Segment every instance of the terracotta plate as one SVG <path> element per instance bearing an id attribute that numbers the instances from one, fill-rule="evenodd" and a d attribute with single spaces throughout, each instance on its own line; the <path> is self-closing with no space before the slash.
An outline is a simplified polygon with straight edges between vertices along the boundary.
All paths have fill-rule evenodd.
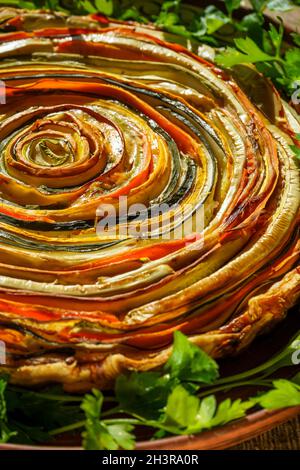
<path id="1" fill-rule="evenodd" d="M 288 408 L 275 411 L 267 411 L 263 410 L 250 413 L 246 418 L 238 420 L 227 425 L 193 436 L 177 436 L 153 441 L 141 436 L 136 448 L 142 450 L 213 450 L 224 449 L 243 442 L 271 429 L 288 420 L 300 413 L 300 406 L 298 407 Z M 229 358 L 220 362 L 221 375 L 229 375 L 241 372 L 256 366 L 270 357 L 283 348 L 299 329 L 299 322 L 300 308 L 297 306 L 290 311 L 288 317 L 272 331 L 267 334 L 256 339 L 250 347 L 236 358 Z M 10 444 L 4 444 L 0 445 L 0 449 L 13 450 L 48 450 L 52 449 L 69 450 L 80 450 L 80 446 L 72 445 L 64 443 L 48 446 L 34 446 Z M 232 398 L 243 397 L 249 390 L 236 389 L 235 391 L 229 394 Z M 258 390 L 254 388 L 250 391 L 252 396 L 256 394 Z M 288 376 L 291 370 L 287 369 L 281 372 Z M 293 368 L 293 376 L 296 370 Z"/>

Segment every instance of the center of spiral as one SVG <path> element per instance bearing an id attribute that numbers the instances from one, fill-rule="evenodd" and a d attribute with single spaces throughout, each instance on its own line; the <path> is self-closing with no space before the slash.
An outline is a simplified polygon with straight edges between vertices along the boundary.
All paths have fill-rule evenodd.
<path id="1" fill-rule="evenodd" d="M 74 156 L 70 145 L 68 141 L 64 139 L 34 139 L 26 145 L 24 150 L 26 154 L 27 159 L 40 166 L 49 167 L 54 167 L 61 166 L 65 164 L 73 162 Z"/>
<path id="2" fill-rule="evenodd" d="M 19 132 L 14 132 L 11 138 L 7 135 L 8 143 L 4 151 L 5 166 L 10 175 L 22 184 L 30 185 L 35 187 L 60 188 L 79 186 L 92 179 L 100 176 L 107 166 L 112 135 L 119 135 L 111 121 L 103 116 L 97 111 L 81 105 L 64 104 L 50 107 L 31 107 L 26 113 L 22 111 L 16 116 L 13 123 L 8 124 L 7 131 L 11 132 L 14 127 L 18 125 L 18 117 L 24 125 Z M 31 192 L 26 199 L 27 204 L 33 204 L 41 199 Z M 46 203 L 44 195 L 42 200 Z"/>

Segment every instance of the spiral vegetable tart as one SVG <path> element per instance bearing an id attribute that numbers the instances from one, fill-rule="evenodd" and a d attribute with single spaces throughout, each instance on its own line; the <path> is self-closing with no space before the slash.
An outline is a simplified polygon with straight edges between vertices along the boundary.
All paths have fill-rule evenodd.
<path id="1" fill-rule="evenodd" d="M 300 145 L 295 136 L 300 132 L 299 116 L 273 89 L 274 117 L 268 117 L 256 106 L 232 77 L 211 62 L 200 57 L 194 47 L 188 49 L 156 29 L 131 23 L 112 22 L 100 16 L 77 17 L 7 8 L 0 10 L 0 75 L 4 91 L 0 107 L 0 198 L 0 339 L 6 345 L 7 359 L 0 372 L 8 372 L 12 383 L 30 386 L 52 382 L 62 383 L 66 390 L 78 391 L 110 387 L 117 375 L 126 370 L 151 370 L 165 363 L 170 353 L 174 331 L 180 330 L 214 358 L 238 353 L 258 335 L 284 318 L 289 308 L 297 303 L 300 295 L 299 238 L 299 215 L 300 193 L 299 170 L 291 145 Z M 131 217 L 120 215 L 119 197 L 125 197 L 129 208 L 138 203 L 146 208 L 145 224 L 148 236 L 119 236 Z M 114 207 L 117 218 L 118 233 L 114 236 L 98 232 L 99 207 Z M 179 238 L 173 233 L 188 221 L 188 227 Z M 195 231 L 195 222 L 200 213 L 202 226 Z M 166 208 L 162 214 L 152 211 L 160 205 Z"/>

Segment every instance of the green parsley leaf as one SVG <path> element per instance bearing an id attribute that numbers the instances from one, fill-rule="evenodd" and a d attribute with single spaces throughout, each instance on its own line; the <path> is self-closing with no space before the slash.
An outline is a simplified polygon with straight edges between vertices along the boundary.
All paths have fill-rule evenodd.
<path id="1" fill-rule="evenodd" d="M 60 400 L 47 400 L 46 396 L 48 392 L 45 392 L 45 398 L 40 394 L 23 389 L 17 390 L 12 390 L 8 389 L 6 394 L 7 396 L 7 405 L 9 416 L 18 421 L 18 423 L 22 417 L 22 423 L 27 426 L 33 429 L 35 426 L 37 430 L 47 431 L 57 427 L 58 427 L 72 423 L 74 420 L 82 418 L 82 414 L 78 406 L 74 406 L 71 402 L 64 402 Z M 32 438 L 34 441 L 34 436 Z"/>
<path id="2" fill-rule="evenodd" d="M 80 6 L 88 13 L 97 13 L 97 9 L 91 1 L 87 0 L 80 0 Z"/>
<path id="3" fill-rule="evenodd" d="M 222 27 L 230 22 L 230 19 L 220 10 L 213 5 L 208 5 L 204 10 L 199 17 L 194 19 L 193 24 L 193 31 L 194 31 L 193 35 L 197 38 L 201 39 L 203 35 L 207 34 L 208 35 L 212 35 Z"/>
<path id="4" fill-rule="evenodd" d="M 295 44 L 298 46 L 300 46 L 300 34 L 298 33 L 291 33 L 291 35 Z"/>
<path id="5" fill-rule="evenodd" d="M 119 446 L 112 436 L 110 434 L 107 428 L 104 424 L 97 420 L 93 420 L 87 419 L 86 424 L 86 431 L 82 433 L 83 441 L 83 446 L 85 450 L 117 450 Z"/>
<path id="6" fill-rule="evenodd" d="M 225 3 L 226 9 L 229 15 L 232 15 L 233 11 L 238 9 L 240 7 L 241 1 L 242 0 L 225 0 Z"/>
<path id="7" fill-rule="evenodd" d="M 48 433 L 40 427 L 35 426 L 31 426 L 22 422 L 17 422 L 10 418 L 10 424 L 9 422 L 10 427 L 14 432 L 12 436 L 10 437 L 9 442 L 32 445 L 38 443 L 45 443 L 50 441 L 50 437 Z"/>
<path id="8" fill-rule="evenodd" d="M 255 11 L 260 12 L 261 12 L 265 9 L 267 2 L 267 0 L 250 0 L 250 2 Z"/>
<path id="9" fill-rule="evenodd" d="M 197 416 L 198 420 L 202 423 L 203 428 L 205 428 L 209 427 L 209 423 L 210 423 L 214 416 L 216 411 L 217 405 L 216 397 L 213 395 L 208 395 L 201 400 L 200 405 Z"/>
<path id="10" fill-rule="evenodd" d="M 146 23 L 148 19 L 141 15 L 139 9 L 138 9 L 134 6 L 132 6 L 132 7 L 125 10 L 118 16 L 118 18 L 124 21 L 132 20 L 137 21 L 144 23 Z"/>
<path id="11" fill-rule="evenodd" d="M 245 416 L 247 410 L 253 407 L 253 403 L 249 400 L 243 402 L 240 398 L 233 401 L 228 398 L 219 404 L 217 411 L 214 417 L 210 423 L 210 427 L 213 427 L 225 424 L 231 421 L 241 418 Z"/>
<path id="12" fill-rule="evenodd" d="M 194 424 L 196 419 L 199 408 L 200 400 L 195 396 L 191 394 L 182 386 L 178 384 L 174 389 L 169 396 L 165 410 L 164 418 L 163 423 L 168 426 L 174 426 L 180 428 L 188 428 Z"/>
<path id="13" fill-rule="evenodd" d="M 35 9 L 36 7 L 36 6 L 33 2 L 27 1 L 25 1 L 21 0 L 19 3 L 20 8 L 27 9 L 32 10 L 30 9 Z"/>
<path id="14" fill-rule="evenodd" d="M 95 6 L 99 12 L 104 14 L 105 15 L 109 16 L 113 14 L 114 5 L 113 4 L 113 0 L 95 0 Z"/>
<path id="15" fill-rule="evenodd" d="M 91 394 L 86 394 L 81 405 L 81 408 L 84 412 L 87 418 L 87 419 L 94 420 L 98 420 L 100 417 L 101 412 L 103 403 L 103 395 L 99 390 L 95 389 L 93 389 Z"/>
<path id="16" fill-rule="evenodd" d="M 117 378 L 115 386 L 115 394 L 121 408 L 127 412 L 132 412 L 150 419 L 156 419 L 160 416 L 160 411 L 165 405 L 172 385 L 169 376 L 164 375 L 164 376 L 156 372 L 143 372 L 141 373 L 133 372 L 128 375 L 121 375 Z"/>
<path id="17" fill-rule="evenodd" d="M 252 12 L 244 16 L 238 24 L 236 25 L 239 30 L 244 31 L 248 33 L 257 28 L 259 28 L 262 32 L 262 26 L 264 22 L 264 18 L 262 14 L 256 12 Z"/>
<path id="18" fill-rule="evenodd" d="M 118 445 L 118 447 L 126 450 L 130 450 L 134 449 L 135 445 L 135 437 L 131 432 L 134 428 L 132 425 L 124 423 L 119 423 L 121 424 L 115 424 L 107 425 L 107 430 L 108 428 L 109 433 L 113 439 Z"/>
<path id="19" fill-rule="evenodd" d="M 103 421 L 100 421 L 103 402 L 103 395 L 99 390 L 93 389 L 91 394 L 85 395 L 81 407 L 84 412 L 86 417 L 85 430 L 82 435 L 83 437 L 83 445 L 86 450 L 116 450 L 120 448 L 130 450 L 134 448 L 135 436 L 130 432 L 133 430 L 133 426 L 127 423 L 113 424 L 107 424 Z"/>
<path id="20" fill-rule="evenodd" d="M 209 384 L 214 382 L 218 376 L 218 366 L 216 362 L 202 350 L 191 342 L 190 342 L 186 336 L 179 331 L 176 331 L 174 335 L 174 340 L 172 354 L 165 366 L 165 370 L 170 373 L 171 378 L 175 378 L 183 382 L 196 382 L 198 383 Z"/>
<path id="21" fill-rule="evenodd" d="M 278 30 L 277 29 L 274 25 L 270 24 L 270 27 L 268 33 L 274 47 L 276 55 L 280 56 L 280 51 L 282 44 L 284 32 L 284 28 L 282 23 L 281 23 Z"/>
<path id="22" fill-rule="evenodd" d="M 284 379 L 280 379 L 278 380 L 274 380 L 273 383 L 274 389 L 271 390 L 256 397 L 251 400 L 254 404 L 259 404 L 262 408 L 269 409 L 278 409 L 287 407 L 296 406 L 300 405 L 300 385 Z"/>
<path id="23" fill-rule="evenodd" d="M 181 383 L 185 384 L 185 387 L 191 389 L 193 384 L 198 383 L 205 384 L 209 384 L 214 382 L 218 376 L 218 367 L 217 363 L 198 347 L 193 344 L 180 332 L 174 333 L 174 341 L 172 353 L 164 368 L 164 373 L 154 372 L 142 372 L 144 373 L 133 372 L 128 375 L 121 375 L 117 378 L 115 386 L 115 393 L 121 409 L 126 411 L 134 413 L 147 419 L 158 419 L 161 413 L 161 409 L 166 405 L 169 394 L 174 386 Z"/>
<path id="24" fill-rule="evenodd" d="M 300 147 L 296 145 L 290 145 L 291 150 L 293 151 L 297 160 L 300 160 Z M 299 350 L 300 338 L 298 342 L 297 340 L 294 342 L 295 346 L 295 350 Z M 296 134 L 296 138 L 300 143 L 300 134 Z"/>
<path id="25" fill-rule="evenodd" d="M 5 393 L 7 385 L 7 380 L 4 378 L 0 378 L 0 441 L 1 443 L 5 443 L 9 441 L 11 437 L 15 435 L 16 433 L 9 430 L 7 422 L 7 407 Z"/>
<path id="26" fill-rule="evenodd" d="M 285 84 L 290 90 L 294 90 L 294 85 L 300 78 L 300 48 L 294 47 L 296 48 L 289 48 L 286 52 L 284 58 L 284 68 L 286 75 L 279 79 L 279 83 Z"/>
<path id="27" fill-rule="evenodd" d="M 216 426 L 222 425 L 245 416 L 248 409 L 254 406 L 253 402 L 249 400 L 245 401 L 238 399 L 234 401 L 227 399 L 221 402 L 218 406 L 214 395 L 207 396 L 201 400 L 197 397 L 191 394 L 183 386 L 177 385 L 169 396 L 162 422 L 171 432 L 179 434 L 191 434 L 199 432 L 205 429 L 210 429 Z"/>
<path id="28" fill-rule="evenodd" d="M 288 49 L 285 55 L 286 66 L 285 67 L 289 75 L 293 75 L 296 78 L 300 78 L 300 68 L 299 70 L 300 64 L 300 49 L 298 48 L 292 48 Z"/>
<path id="29" fill-rule="evenodd" d="M 238 64 L 247 63 L 253 63 L 260 62 L 271 61 L 275 60 L 275 57 L 265 53 L 249 36 L 245 38 L 238 38 L 234 40 L 236 46 L 238 50 L 231 48 L 227 48 L 224 52 L 217 55 L 216 60 L 217 64 L 226 67 L 231 67 Z"/>

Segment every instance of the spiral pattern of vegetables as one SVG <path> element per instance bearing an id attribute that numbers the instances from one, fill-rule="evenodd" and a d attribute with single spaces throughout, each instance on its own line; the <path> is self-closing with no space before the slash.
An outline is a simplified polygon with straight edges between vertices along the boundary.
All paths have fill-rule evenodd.
<path id="1" fill-rule="evenodd" d="M 267 117 L 251 100 L 232 77 L 195 53 L 195 45 L 188 48 L 153 28 L 126 23 L 113 23 L 99 16 L 77 17 L 5 8 L 0 11 L 0 74 L 2 86 L 0 113 L 0 339 L 7 348 L 7 361 L 0 369 L 9 373 L 12 382 L 25 385 L 61 382 L 67 390 L 84 390 L 96 385 L 105 389 L 123 370 L 147 370 L 160 366 L 168 359 L 174 331 L 179 329 L 211 355 L 217 357 L 238 352 L 263 330 L 281 320 L 300 297 L 299 238 L 299 212 L 300 194 L 299 171 L 291 145 L 300 145 L 295 136 L 300 132 L 299 116 L 272 88 L 273 117 Z M 108 204 L 115 208 L 119 228 L 127 225 L 131 215 L 120 217 L 120 196 L 126 197 L 128 206 L 139 204 L 146 208 L 145 226 L 154 221 L 154 232 L 142 237 L 99 235 L 97 228 L 99 206 Z M 173 236 L 175 229 L 189 220 L 191 229 L 180 237 Z M 154 216 L 151 210 L 161 204 L 168 209 Z M 201 230 L 194 224 L 200 212 L 203 225 Z"/>

